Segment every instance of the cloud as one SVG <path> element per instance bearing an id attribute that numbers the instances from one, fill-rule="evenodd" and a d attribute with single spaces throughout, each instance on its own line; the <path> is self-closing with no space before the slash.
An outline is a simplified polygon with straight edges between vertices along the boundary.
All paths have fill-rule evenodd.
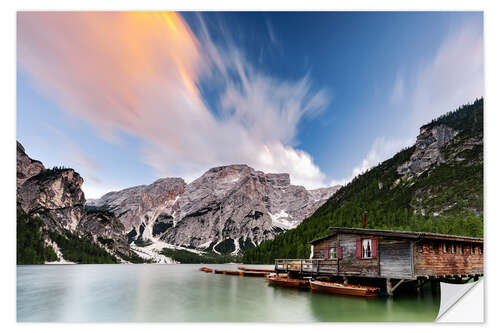
<path id="1" fill-rule="evenodd" d="M 411 146 L 414 142 L 414 139 L 409 138 L 405 139 L 401 139 L 395 138 L 389 139 L 385 137 L 377 137 L 374 141 L 369 151 L 360 163 L 353 168 L 350 177 L 338 180 L 333 180 L 330 185 L 344 185 L 350 182 L 354 178 L 359 175 L 362 174 L 380 163 L 392 157 L 396 153 L 405 147 Z"/>
<path id="2" fill-rule="evenodd" d="M 278 41 L 275 34 L 274 29 L 270 21 L 267 18 L 266 23 L 266 25 L 268 33 L 270 39 L 273 44 L 276 44 Z"/>
<path id="3" fill-rule="evenodd" d="M 101 135 L 112 142 L 119 140 L 121 130 L 145 140 L 142 159 L 157 170 L 157 176 L 179 176 L 189 179 L 198 176 L 207 169 L 216 165 L 243 163 L 267 172 L 289 172 L 293 181 L 311 187 L 325 186 L 325 176 L 306 152 L 294 148 L 297 126 L 303 117 L 314 117 L 329 104 L 329 94 L 324 90 L 314 90 L 310 79 L 307 75 L 297 80 L 284 80 L 261 72 L 252 66 L 229 37 L 222 43 L 214 43 L 201 17 L 201 35 L 197 38 L 179 14 L 174 13 L 126 12 L 19 12 L 17 21 L 18 61 L 21 67 L 35 79 L 40 87 L 60 104 L 63 110 L 91 123 Z M 200 92 L 200 85 L 208 82 L 218 89 L 221 111 L 216 113 L 208 107 Z"/>
<path id="4" fill-rule="evenodd" d="M 407 107 L 411 112 L 410 121 L 413 126 L 420 126 L 443 114 L 484 95 L 484 74 L 483 61 L 484 55 L 482 26 L 464 25 L 461 29 L 449 35 L 440 46 L 432 60 L 419 68 L 414 76 L 409 80 L 413 80 Z"/>
<path id="5" fill-rule="evenodd" d="M 393 104 L 397 104 L 403 101 L 405 90 L 405 82 L 402 73 L 399 72 L 396 77 L 395 81 L 390 98 L 390 103 Z"/>

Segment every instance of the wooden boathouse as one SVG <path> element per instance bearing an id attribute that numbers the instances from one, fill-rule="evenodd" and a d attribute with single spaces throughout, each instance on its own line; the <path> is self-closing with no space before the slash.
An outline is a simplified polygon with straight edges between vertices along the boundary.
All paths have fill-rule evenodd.
<path id="1" fill-rule="evenodd" d="M 276 259 L 275 264 L 276 273 L 288 273 L 290 277 L 321 279 L 349 283 L 353 281 L 361 281 L 384 286 L 388 295 L 392 295 L 395 289 L 405 282 L 410 282 L 414 284 L 418 291 L 427 280 L 433 282 L 433 287 L 439 281 L 463 283 L 471 279 L 477 280 L 483 273 L 483 239 L 479 238 L 420 232 L 414 232 L 353 228 L 332 227 L 330 235 L 311 241 L 311 259 Z"/>

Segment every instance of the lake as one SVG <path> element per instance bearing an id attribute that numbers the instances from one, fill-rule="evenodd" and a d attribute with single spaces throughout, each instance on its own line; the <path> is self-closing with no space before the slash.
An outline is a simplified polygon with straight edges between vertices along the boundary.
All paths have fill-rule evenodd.
<path id="1" fill-rule="evenodd" d="M 315 322 L 360 321 L 434 321 L 439 309 L 439 295 L 433 297 L 429 289 L 422 295 L 402 295 L 391 298 L 386 297 L 364 298 L 326 294 L 294 289 L 269 286 L 264 278 L 233 276 L 205 273 L 198 270 L 204 265 L 160 265 L 151 264 L 147 265 L 38 265 L 17 267 L 17 321 L 22 322 Z M 222 265 L 205 265 L 214 268 L 236 270 L 238 265 L 226 264 Z M 271 266 L 245 266 L 266 268 Z"/>

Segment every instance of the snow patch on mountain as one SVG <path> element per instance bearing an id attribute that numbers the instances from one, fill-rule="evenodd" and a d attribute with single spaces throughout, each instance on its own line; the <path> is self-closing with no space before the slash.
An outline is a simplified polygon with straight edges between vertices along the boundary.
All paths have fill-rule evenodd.
<path id="1" fill-rule="evenodd" d="M 275 226 L 286 229 L 291 229 L 295 227 L 300 221 L 295 220 L 291 219 L 289 214 L 283 210 L 281 210 L 281 211 L 275 214 L 269 213 L 270 218 L 271 216 L 272 224 Z"/>

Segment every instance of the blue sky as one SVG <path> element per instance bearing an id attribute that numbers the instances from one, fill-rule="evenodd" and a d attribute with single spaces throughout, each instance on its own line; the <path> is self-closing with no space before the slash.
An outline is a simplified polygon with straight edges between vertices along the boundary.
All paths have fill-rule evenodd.
<path id="1" fill-rule="evenodd" d="M 150 183 L 159 177 L 179 176 L 190 182 L 212 166 L 243 163 L 267 172 L 289 172 L 294 183 L 312 188 L 347 182 L 354 176 L 386 159 L 402 148 L 413 143 L 421 125 L 435 117 L 483 95 L 483 13 L 403 13 L 359 12 L 206 13 L 154 14 L 31 13 L 18 15 L 17 137 L 32 158 L 41 160 L 46 166 L 64 165 L 74 167 L 85 178 L 84 191 L 91 198 L 128 186 Z"/>

